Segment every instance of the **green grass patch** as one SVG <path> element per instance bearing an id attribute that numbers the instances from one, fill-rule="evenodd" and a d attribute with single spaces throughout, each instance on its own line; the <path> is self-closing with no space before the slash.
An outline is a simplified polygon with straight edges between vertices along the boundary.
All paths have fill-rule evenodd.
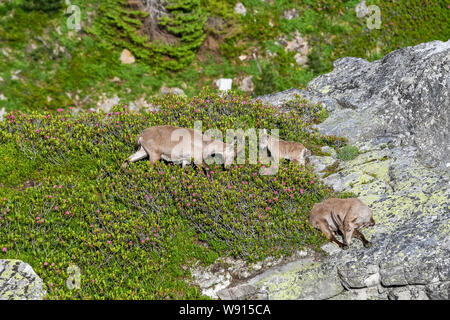
<path id="1" fill-rule="evenodd" d="M 355 146 L 343 146 L 337 153 L 337 158 L 344 161 L 347 161 L 355 159 L 359 154 L 359 149 Z"/>

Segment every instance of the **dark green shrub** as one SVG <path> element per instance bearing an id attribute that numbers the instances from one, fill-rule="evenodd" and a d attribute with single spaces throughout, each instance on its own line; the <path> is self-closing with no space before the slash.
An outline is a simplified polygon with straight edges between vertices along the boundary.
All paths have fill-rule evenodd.
<path id="1" fill-rule="evenodd" d="M 258 96 L 275 92 L 276 90 L 276 81 L 278 74 L 275 68 L 274 69 L 272 65 L 267 65 L 263 66 L 261 74 L 256 77 L 255 82 L 254 96 Z"/>
<path id="2" fill-rule="evenodd" d="M 87 29 L 89 33 L 95 36 L 105 48 L 121 50 L 126 47 L 137 57 L 142 59 L 156 70 L 160 71 L 173 70 L 181 70 L 190 64 L 195 57 L 196 52 L 205 37 L 203 28 L 208 16 L 201 7 L 199 0 L 171 0 L 164 4 L 167 13 L 156 21 L 158 26 L 152 26 L 152 28 L 161 28 L 160 34 L 167 33 L 167 38 L 172 39 L 166 43 L 159 39 L 152 39 L 144 26 L 144 21 L 149 15 L 148 11 L 132 10 L 126 6 L 126 1 L 105 0 L 101 2 L 98 10 L 99 14 L 98 20 L 94 21 L 93 26 Z"/>
<path id="3" fill-rule="evenodd" d="M 59 10 L 62 9 L 63 5 L 63 0 L 27 0 L 23 3 L 22 8 L 27 11 L 33 11 L 54 12 Z"/>

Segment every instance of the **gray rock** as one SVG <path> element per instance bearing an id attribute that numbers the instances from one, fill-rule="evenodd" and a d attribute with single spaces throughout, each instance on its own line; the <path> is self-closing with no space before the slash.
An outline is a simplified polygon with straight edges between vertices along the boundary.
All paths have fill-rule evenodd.
<path id="1" fill-rule="evenodd" d="M 450 85 L 450 40 L 446 42 L 435 41 L 397 50 L 387 55 L 383 59 L 371 62 L 358 58 L 343 58 L 334 62 L 334 70 L 313 80 L 308 84 L 307 91 L 324 94 L 334 99 L 339 106 L 339 110 L 317 128 L 326 134 L 341 134 L 347 130 L 346 135 L 352 142 L 375 137 L 402 135 L 405 144 L 411 144 L 417 146 L 419 150 L 418 156 L 429 166 L 441 166 L 450 161 L 448 155 L 450 150 L 449 123 L 448 107 L 450 103 L 449 89 Z M 357 126 L 357 130 L 348 130 L 353 126 Z"/>
<path id="2" fill-rule="evenodd" d="M 119 104 L 121 100 L 120 99 L 117 95 L 116 93 L 113 98 L 108 98 L 104 93 L 99 97 L 99 101 L 97 103 L 97 110 L 101 110 L 106 113 L 108 113 L 111 109 L 113 107 Z"/>
<path id="3" fill-rule="evenodd" d="M 135 58 L 131 52 L 127 49 L 123 49 L 123 50 L 119 59 L 120 60 L 122 64 L 132 64 L 136 61 Z"/>
<path id="4" fill-rule="evenodd" d="M 266 294 L 268 299 L 273 300 L 296 300 L 300 299 L 315 300 L 329 299 L 342 293 L 344 289 L 337 275 L 334 268 L 327 265 L 307 264 L 304 266 L 300 265 L 293 269 L 289 270 L 282 269 L 281 272 L 268 272 L 263 276 L 258 276 L 259 282 L 250 281 L 258 288 L 260 293 Z"/>
<path id="5" fill-rule="evenodd" d="M 336 151 L 332 148 L 328 146 L 325 146 L 321 148 L 321 151 L 325 153 L 329 153 L 332 158 L 335 158 L 336 156 Z"/>
<path id="6" fill-rule="evenodd" d="M 449 300 L 450 298 L 450 281 L 446 281 L 448 282 L 443 282 L 439 283 L 431 284 L 426 287 L 426 292 L 429 298 L 433 300 Z"/>
<path id="7" fill-rule="evenodd" d="M 324 157 L 314 156 L 310 156 L 309 159 L 310 164 L 314 165 L 316 172 L 320 175 L 318 176 L 322 176 L 326 173 L 322 171 L 324 170 L 329 166 L 335 163 L 337 160 L 334 159 L 330 157 Z"/>
<path id="8" fill-rule="evenodd" d="M 239 299 L 240 300 L 245 299 L 251 296 L 256 293 L 257 290 L 255 286 L 249 284 L 245 284 L 243 285 L 237 286 L 233 287 L 233 288 L 220 290 L 217 294 L 220 299 L 223 300 L 235 300 Z"/>
<path id="9" fill-rule="evenodd" d="M 240 2 L 237 2 L 234 9 L 237 14 L 243 15 L 245 16 L 247 12 L 247 10 L 244 5 Z"/>
<path id="10" fill-rule="evenodd" d="M 18 260 L 0 259 L 0 300 L 41 300 L 46 294 L 42 280 L 34 271 L 30 265 Z"/>
<path id="11" fill-rule="evenodd" d="M 294 8 L 293 9 L 287 10 L 284 11 L 283 16 L 284 18 L 288 20 L 292 20 L 294 18 L 298 17 L 298 10 Z"/>
<path id="12" fill-rule="evenodd" d="M 329 299 L 332 300 L 386 300 L 388 299 L 387 292 L 386 294 L 382 294 L 378 291 L 377 287 L 368 287 L 370 288 L 366 288 L 347 290 L 338 295 L 331 298 Z"/>
<path id="13" fill-rule="evenodd" d="M 380 278 L 379 269 L 378 265 L 374 264 L 362 264 L 352 261 L 338 267 L 338 273 L 340 277 L 342 283 L 346 289 L 355 288 L 362 288 L 376 286 L 380 283 Z"/>
<path id="14" fill-rule="evenodd" d="M 341 251 L 341 250 L 338 245 L 333 242 L 328 242 L 321 246 L 321 248 L 322 250 L 330 255 L 336 254 L 337 253 Z"/>
<path id="15" fill-rule="evenodd" d="M 445 258 L 438 262 L 437 267 L 437 268 L 439 275 L 439 279 L 442 281 L 450 281 L 450 253 L 448 249 L 447 250 L 445 257 Z"/>
<path id="16" fill-rule="evenodd" d="M 305 99 L 314 104 L 321 103 L 325 107 L 327 111 L 331 112 L 335 110 L 338 106 L 337 102 L 332 98 L 325 95 L 310 92 L 310 91 L 295 89 L 297 88 L 292 88 L 287 90 L 277 93 L 260 96 L 255 99 L 261 99 L 263 103 L 272 105 L 281 108 L 279 109 L 283 111 L 287 110 L 283 108 L 283 104 L 286 102 L 294 99 L 296 95 L 300 96 L 301 98 Z"/>
<path id="17" fill-rule="evenodd" d="M 404 276 L 409 285 L 424 285 L 439 280 L 438 273 L 438 265 L 436 261 L 433 257 L 424 257 L 417 259 L 404 263 Z"/>
<path id="18" fill-rule="evenodd" d="M 294 100 L 296 95 L 301 95 L 302 91 L 298 89 L 292 88 L 281 92 L 260 96 L 256 98 L 262 100 L 262 102 L 266 104 L 270 104 L 277 107 L 281 107 L 285 102 L 292 100 Z"/>
<path id="19" fill-rule="evenodd" d="M 268 257 L 262 261 L 248 264 L 243 260 L 230 257 L 220 257 L 212 264 L 206 267 L 199 265 L 194 266 L 191 270 L 193 277 L 194 283 L 199 286 L 203 294 L 215 299 L 230 300 L 228 299 L 238 300 L 250 298 L 255 299 L 270 299 L 267 293 L 258 289 L 257 284 L 260 278 L 270 277 L 277 278 L 277 274 L 295 270 L 300 267 L 311 263 L 313 252 L 305 250 L 298 250 L 292 256 L 275 258 L 273 257 Z M 236 280 L 241 284 L 233 287 L 229 287 L 232 280 Z"/>
<path id="20" fill-rule="evenodd" d="M 427 294 L 426 293 L 426 288 L 423 286 L 404 286 L 402 287 L 393 287 L 388 289 L 388 299 L 393 300 L 429 300 L 429 298 Z"/>
<path id="21" fill-rule="evenodd" d="M 179 88 L 176 87 L 170 88 L 165 85 L 163 85 L 160 90 L 161 94 L 165 95 L 174 94 L 172 95 L 184 96 L 185 94 L 183 90 Z"/>
<path id="22" fill-rule="evenodd" d="M 252 80 L 253 76 L 248 76 L 243 79 L 241 84 L 239 87 L 242 91 L 247 92 L 252 92 L 254 89 L 254 85 Z"/>
<path id="23" fill-rule="evenodd" d="M 383 286 L 398 286 L 407 285 L 408 283 L 405 276 L 404 267 L 402 262 L 387 262 L 389 263 L 384 263 L 380 265 L 380 279 Z"/>

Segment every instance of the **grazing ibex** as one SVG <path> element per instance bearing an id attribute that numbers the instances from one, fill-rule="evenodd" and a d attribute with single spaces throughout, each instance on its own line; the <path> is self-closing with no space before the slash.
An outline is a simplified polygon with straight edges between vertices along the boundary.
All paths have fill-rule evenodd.
<path id="1" fill-rule="evenodd" d="M 221 155 L 224 161 L 225 167 L 230 166 L 237 154 L 233 145 L 229 144 L 213 139 L 207 135 L 203 135 L 201 131 L 188 128 L 182 128 L 168 125 L 151 127 L 146 129 L 138 136 L 136 143 L 140 147 L 138 151 L 130 156 L 121 166 L 125 167 L 131 162 L 135 162 L 148 156 L 151 164 L 154 164 L 161 159 L 177 163 L 181 163 L 183 167 L 191 162 L 192 158 L 198 167 L 202 165 L 208 168 L 205 159 L 212 154 Z"/>
<path id="2" fill-rule="evenodd" d="M 358 230 L 363 227 L 375 225 L 372 212 L 362 201 L 356 198 L 341 199 L 331 198 L 313 206 L 309 219 L 309 223 L 314 227 L 322 231 L 328 240 L 332 241 L 339 245 L 342 249 L 347 249 L 350 244 L 352 237 L 359 238 L 363 243 L 365 247 L 370 247 L 371 243 L 365 239 L 364 235 Z M 343 235 L 344 243 L 339 242 L 335 237 L 336 231 L 340 231 Z"/>
<path id="3" fill-rule="evenodd" d="M 267 147 L 271 154 L 275 162 L 278 163 L 281 158 L 290 160 L 301 165 L 305 165 L 306 157 L 311 155 L 311 152 L 307 149 L 301 143 L 293 141 L 286 141 L 279 139 L 277 139 L 272 136 L 267 134 L 267 130 L 263 129 L 260 137 L 260 141 L 259 145 L 261 150 Z"/>

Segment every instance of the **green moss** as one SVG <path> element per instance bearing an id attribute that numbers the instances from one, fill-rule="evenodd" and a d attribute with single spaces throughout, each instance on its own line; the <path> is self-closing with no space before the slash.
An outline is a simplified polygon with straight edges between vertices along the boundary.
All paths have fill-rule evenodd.
<path id="1" fill-rule="evenodd" d="M 32 11 L 53 12 L 62 9 L 63 5 L 63 1 L 61 0 L 31 0 L 24 2 L 22 6 L 25 10 Z"/>

